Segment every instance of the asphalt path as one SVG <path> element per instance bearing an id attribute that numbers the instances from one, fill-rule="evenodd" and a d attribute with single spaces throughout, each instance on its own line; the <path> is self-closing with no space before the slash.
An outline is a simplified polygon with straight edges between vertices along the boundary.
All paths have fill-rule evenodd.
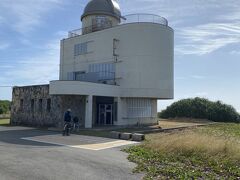
<path id="1" fill-rule="evenodd" d="M 133 174 L 132 170 L 136 165 L 127 160 L 127 154 L 121 151 L 121 147 L 112 148 L 96 151 L 70 147 L 53 144 L 24 140 L 23 138 L 29 137 L 55 135 L 58 136 L 62 136 L 55 132 L 37 130 L 37 129 L 21 127 L 4 127 L 0 126 L 0 180 L 131 180 L 142 179 L 142 174 Z"/>

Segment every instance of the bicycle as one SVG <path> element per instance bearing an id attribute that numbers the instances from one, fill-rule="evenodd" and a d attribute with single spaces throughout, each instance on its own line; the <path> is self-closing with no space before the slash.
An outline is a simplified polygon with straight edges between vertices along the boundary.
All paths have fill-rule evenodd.
<path id="1" fill-rule="evenodd" d="M 66 136 L 64 135 L 70 136 L 71 127 L 71 123 L 69 122 L 65 122 L 63 130 L 63 134 L 61 135 Z"/>

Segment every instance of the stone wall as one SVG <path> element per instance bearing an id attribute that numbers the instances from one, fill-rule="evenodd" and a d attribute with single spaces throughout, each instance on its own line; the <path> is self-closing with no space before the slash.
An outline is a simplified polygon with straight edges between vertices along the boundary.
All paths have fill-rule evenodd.
<path id="1" fill-rule="evenodd" d="M 81 124 L 84 125 L 85 107 L 85 96 L 64 96 L 56 95 L 58 96 L 49 95 L 49 85 L 37 85 L 39 86 L 13 87 L 12 97 L 11 120 L 11 124 L 24 125 L 42 127 L 62 127 L 63 123 L 64 112 L 71 107 L 73 116 L 78 116 L 81 121 Z"/>

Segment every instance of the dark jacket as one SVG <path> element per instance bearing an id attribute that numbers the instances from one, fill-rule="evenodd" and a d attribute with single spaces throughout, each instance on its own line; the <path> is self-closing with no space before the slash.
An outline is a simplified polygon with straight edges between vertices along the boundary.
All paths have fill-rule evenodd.
<path id="1" fill-rule="evenodd" d="M 67 122 L 71 122 L 71 115 L 69 111 L 67 111 L 66 113 L 65 111 L 64 117 L 64 121 Z"/>

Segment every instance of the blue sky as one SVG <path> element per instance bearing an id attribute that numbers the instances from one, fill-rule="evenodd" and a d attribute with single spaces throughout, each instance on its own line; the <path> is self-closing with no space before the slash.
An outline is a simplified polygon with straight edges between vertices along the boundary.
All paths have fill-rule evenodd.
<path id="1" fill-rule="evenodd" d="M 186 0 L 182 1 L 176 0 L 119 0 L 123 15 L 134 13 L 150 13 L 159 15 L 168 19 L 170 25 L 175 31 L 175 101 L 184 98 L 200 96 L 208 98 L 212 100 L 219 100 L 231 104 L 240 112 L 240 96 L 239 96 L 240 84 L 240 0 Z M 41 84 L 48 83 L 49 80 L 58 80 L 59 58 L 59 41 L 63 38 L 67 36 L 67 32 L 81 27 L 80 17 L 88 0 L 0 0 L 0 86 L 18 85 Z M 11 99 L 11 88 L 0 88 L 0 99 Z M 174 101 L 159 101 L 159 111 Z"/>

